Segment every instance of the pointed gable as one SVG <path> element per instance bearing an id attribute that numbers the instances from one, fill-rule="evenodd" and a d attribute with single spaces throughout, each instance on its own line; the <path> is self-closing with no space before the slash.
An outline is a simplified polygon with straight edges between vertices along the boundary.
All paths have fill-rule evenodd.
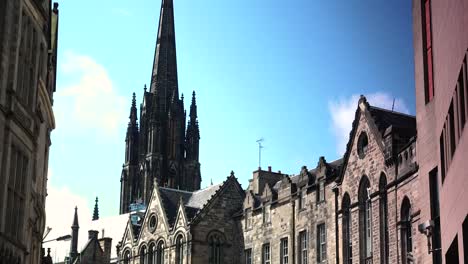
<path id="1" fill-rule="evenodd" d="M 401 113 L 376 107 L 369 104 L 365 96 L 361 95 L 355 114 L 355 116 L 343 159 L 343 165 L 340 174 L 336 181 L 341 184 L 348 165 L 348 162 L 352 151 L 356 151 L 356 144 L 355 143 L 360 135 L 360 126 L 366 126 L 368 129 L 365 129 L 368 140 L 373 140 L 379 148 L 381 153 L 384 154 L 386 148 L 390 144 L 384 140 L 385 136 L 392 127 L 396 128 L 403 142 L 408 141 L 416 134 L 416 122 L 415 117 Z"/>

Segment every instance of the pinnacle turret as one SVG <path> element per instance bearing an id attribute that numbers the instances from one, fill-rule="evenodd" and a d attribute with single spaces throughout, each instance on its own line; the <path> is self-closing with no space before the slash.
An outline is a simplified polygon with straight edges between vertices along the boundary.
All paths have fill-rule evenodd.
<path id="1" fill-rule="evenodd" d="M 98 197 L 96 197 L 95 201 L 95 205 L 94 209 L 93 216 L 92 220 L 94 221 L 99 219 L 99 215 L 98 202 Z"/>
<path id="2" fill-rule="evenodd" d="M 132 98 L 132 102 L 130 110 L 130 114 L 129 119 L 130 119 L 129 123 L 129 126 L 136 126 L 137 124 L 137 113 L 136 102 L 136 98 L 135 93 L 133 93 Z"/>
<path id="3" fill-rule="evenodd" d="M 192 125 L 196 124 L 197 118 L 197 110 L 196 99 L 196 95 L 195 91 L 193 91 L 192 96 L 192 100 L 190 108 L 190 122 Z"/>

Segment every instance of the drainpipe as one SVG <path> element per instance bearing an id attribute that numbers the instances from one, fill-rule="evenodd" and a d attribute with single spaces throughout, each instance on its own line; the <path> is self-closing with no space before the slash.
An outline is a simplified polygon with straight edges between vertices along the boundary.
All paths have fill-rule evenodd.
<path id="1" fill-rule="evenodd" d="M 296 257 L 295 256 L 295 244 L 296 240 L 295 229 L 296 229 L 295 224 L 296 221 L 295 220 L 296 215 L 295 208 L 295 201 L 293 198 L 292 203 L 292 208 L 291 227 L 291 238 L 292 244 L 291 242 L 292 255 L 291 253 L 292 259 L 292 264 L 295 264 Z"/>
<path id="2" fill-rule="evenodd" d="M 339 235 L 338 216 L 338 187 L 336 183 L 332 186 L 332 190 L 335 194 L 335 231 L 336 251 L 336 263 L 338 264 L 339 262 Z"/>

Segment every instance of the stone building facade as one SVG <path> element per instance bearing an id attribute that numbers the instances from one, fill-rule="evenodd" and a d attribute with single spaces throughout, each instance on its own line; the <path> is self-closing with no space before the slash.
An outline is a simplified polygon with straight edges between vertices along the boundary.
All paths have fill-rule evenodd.
<path id="1" fill-rule="evenodd" d="M 417 145 L 420 181 L 419 192 L 419 205 L 421 209 L 420 231 L 427 237 L 420 241 L 420 246 L 425 248 L 418 260 L 422 263 L 468 263 L 468 202 L 468 173 L 466 160 L 468 156 L 468 135 L 466 121 L 468 114 L 468 18 L 468 5 L 466 1 L 460 0 L 445 1 L 441 0 L 413 0 L 413 19 L 416 107 L 418 135 Z"/>
<path id="2" fill-rule="evenodd" d="M 416 121 L 415 117 L 371 106 L 363 96 L 359 101 L 340 175 L 337 180 L 337 191 L 338 215 L 337 219 L 339 243 L 337 247 L 339 254 L 338 263 L 414 263 L 414 257 L 420 253 L 423 248 L 412 241 L 417 241 L 417 224 L 419 220 L 420 209 L 417 204 L 419 183 L 418 174 L 418 166 L 416 162 Z"/>
<path id="3" fill-rule="evenodd" d="M 132 213 L 122 239 L 117 246 L 120 263 L 183 263 L 187 264 L 194 263 L 222 263 L 233 264 L 240 263 L 240 257 L 237 250 L 242 247 L 239 243 L 241 235 L 238 225 L 232 216 L 241 210 L 244 192 L 232 172 L 225 182 L 192 192 L 161 187 L 156 182 L 146 211 Z"/>
<path id="4" fill-rule="evenodd" d="M 45 207 L 50 135 L 55 126 L 54 116 L 52 108 L 56 79 L 57 34 L 58 26 L 58 5 L 46 0 L 1 0 L 0 5 L 0 263 L 39 263 L 41 259 L 41 245 L 45 222 Z"/>

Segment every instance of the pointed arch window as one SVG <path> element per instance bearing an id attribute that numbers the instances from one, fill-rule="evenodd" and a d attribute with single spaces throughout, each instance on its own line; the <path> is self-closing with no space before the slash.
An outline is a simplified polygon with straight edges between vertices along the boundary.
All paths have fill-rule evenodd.
<path id="1" fill-rule="evenodd" d="M 126 250 L 124 254 L 123 255 L 123 263 L 126 264 L 130 264 L 131 255 L 130 254 L 130 250 Z"/>
<path id="2" fill-rule="evenodd" d="M 347 192 L 344 196 L 343 198 L 342 205 L 343 214 L 342 221 L 343 228 L 342 226 L 343 236 L 343 254 L 344 264 L 351 264 L 352 262 L 352 255 L 351 224 L 350 203 L 350 198 Z"/>
<path id="3" fill-rule="evenodd" d="M 359 262 L 364 264 L 371 263 L 372 259 L 372 207 L 369 191 L 370 185 L 368 178 L 365 176 L 363 176 L 360 183 L 359 188 L 358 198 L 359 204 L 359 227 L 360 255 L 361 261 Z"/>
<path id="4" fill-rule="evenodd" d="M 140 250 L 139 255 L 140 262 L 139 263 L 143 264 L 147 264 L 148 262 L 147 255 L 147 251 L 146 246 L 142 246 Z"/>
<path id="5" fill-rule="evenodd" d="M 402 264 L 412 263 L 412 229 L 411 208 L 411 204 L 408 198 L 406 196 L 403 200 L 401 210 L 401 246 Z"/>
<path id="6" fill-rule="evenodd" d="M 149 261 L 146 263 L 150 264 L 153 264 L 155 259 L 155 244 L 153 243 L 151 243 L 148 250 L 148 255 L 147 260 Z"/>
<path id="7" fill-rule="evenodd" d="M 176 239 L 176 264 L 183 264 L 184 254 L 184 246 L 183 239 L 182 235 L 179 235 Z"/>
<path id="8" fill-rule="evenodd" d="M 164 264 L 164 243 L 162 240 L 158 242 L 155 257 L 155 264 Z"/>
<path id="9" fill-rule="evenodd" d="M 388 222 L 388 210 L 387 189 L 386 187 L 387 183 L 386 176 L 382 173 L 380 177 L 379 184 L 379 191 L 380 195 L 379 204 L 379 209 L 380 231 L 380 249 L 381 247 L 380 254 L 381 264 L 389 264 L 389 245 Z"/>
<path id="10" fill-rule="evenodd" d="M 224 242 L 223 236 L 222 234 L 218 232 L 214 232 L 208 237 L 209 249 L 209 264 L 219 264 L 223 263 L 222 259 L 222 249 Z"/>

